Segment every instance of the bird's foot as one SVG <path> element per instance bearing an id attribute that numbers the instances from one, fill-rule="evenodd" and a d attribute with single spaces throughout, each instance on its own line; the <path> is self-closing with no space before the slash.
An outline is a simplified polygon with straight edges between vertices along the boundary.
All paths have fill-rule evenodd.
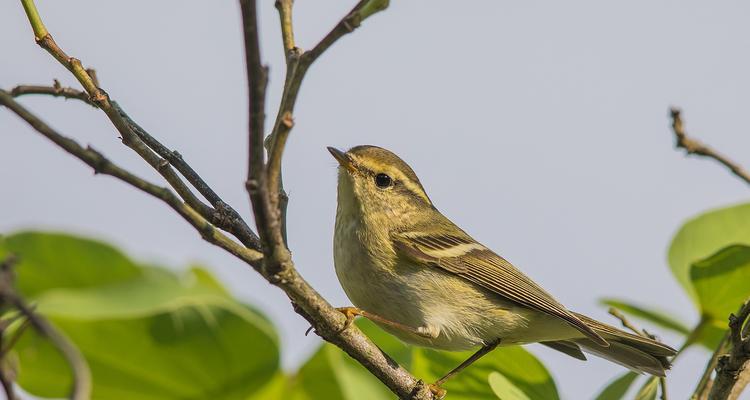
<path id="1" fill-rule="evenodd" d="M 337 307 L 337 311 L 341 312 L 346 318 L 345 324 L 341 330 L 342 332 L 349 328 L 352 324 L 356 316 L 362 315 L 363 311 L 358 308 L 354 307 Z"/>
<path id="2" fill-rule="evenodd" d="M 447 390 L 444 389 L 437 384 L 429 384 L 428 387 L 431 392 L 435 398 L 439 400 L 444 398 L 447 394 Z"/>

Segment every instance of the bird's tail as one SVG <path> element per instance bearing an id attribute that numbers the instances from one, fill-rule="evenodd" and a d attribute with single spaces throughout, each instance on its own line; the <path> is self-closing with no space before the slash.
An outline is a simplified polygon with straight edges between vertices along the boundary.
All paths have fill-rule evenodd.
<path id="1" fill-rule="evenodd" d="M 604 347 L 587 338 L 574 339 L 570 340 L 579 346 L 586 352 L 606 359 L 624 366 L 636 372 L 649 374 L 663 377 L 671 365 L 669 358 L 677 353 L 673 348 L 648 338 L 629 333 L 580 314 L 574 313 L 578 318 L 588 325 L 597 333 L 609 342 L 609 347 Z"/>

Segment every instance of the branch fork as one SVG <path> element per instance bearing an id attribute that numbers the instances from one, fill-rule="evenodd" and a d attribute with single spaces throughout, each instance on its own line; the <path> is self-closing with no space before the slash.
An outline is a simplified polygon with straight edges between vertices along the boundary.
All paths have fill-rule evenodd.
<path id="1" fill-rule="evenodd" d="M 254 233 L 236 211 L 219 197 L 182 158 L 178 152 L 168 149 L 131 119 L 120 106 L 106 94 L 93 70 L 84 68 L 79 60 L 69 56 L 60 48 L 46 29 L 32 0 L 21 0 L 34 32 L 37 43 L 75 76 L 85 91 L 63 88 L 58 84 L 48 87 L 18 86 L 11 93 L 0 90 L 0 103 L 22 118 L 40 133 L 93 168 L 95 172 L 113 176 L 163 201 L 189 223 L 206 240 L 226 250 L 254 268 L 268 281 L 283 290 L 290 299 L 295 311 L 308 320 L 322 338 L 339 347 L 359 362 L 386 385 L 401 399 L 430 400 L 435 398 L 426 385 L 415 378 L 384 353 L 354 326 L 344 330 L 346 318 L 334 308 L 301 277 L 295 268 L 286 241 L 286 206 L 288 198 L 284 191 L 281 171 L 283 152 L 289 135 L 294 126 L 293 112 L 303 78 L 314 61 L 340 38 L 356 29 L 364 19 L 387 6 L 388 0 L 362 0 L 311 50 L 303 51 L 295 45 L 292 21 L 292 0 L 279 0 L 275 3 L 279 11 L 287 68 L 281 103 L 271 133 L 264 139 L 265 105 L 268 69 L 262 62 L 259 45 L 256 0 L 239 0 L 242 15 L 249 91 L 248 111 L 249 121 L 248 173 L 245 186 L 251 201 L 258 233 Z M 105 113 L 122 137 L 122 141 L 162 175 L 171 188 L 163 187 L 147 181 L 118 166 L 92 148 L 86 148 L 56 131 L 15 101 L 14 97 L 29 94 L 43 94 L 78 99 L 99 108 Z M 196 189 L 211 205 L 204 203 L 191 190 Z M 242 245 L 225 235 L 221 230 L 232 234 Z"/>

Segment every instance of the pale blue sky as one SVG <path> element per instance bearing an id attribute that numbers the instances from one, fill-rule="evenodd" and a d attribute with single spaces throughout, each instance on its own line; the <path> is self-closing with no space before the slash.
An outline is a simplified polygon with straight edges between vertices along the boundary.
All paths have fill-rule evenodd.
<path id="1" fill-rule="evenodd" d="M 339 42 L 313 66 L 304 83 L 285 160 L 285 183 L 290 195 L 289 237 L 299 271 L 336 306 L 348 304 L 332 269 L 331 241 L 335 209 L 335 164 L 324 147 L 376 144 L 393 150 L 413 166 L 438 208 L 478 239 L 505 256 L 571 308 L 612 322 L 597 300 L 609 295 L 655 305 L 692 324 L 697 315 L 667 268 L 665 255 L 670 238 L 683 220 L 706 209 L 747 200 L 749 188 L 713 162 L 686 158 L 674 149 L 667 116 L 669 105 L 683 106 L 689 132 L 749 166 L 750 135 L 746 132 L 750 31 L 746 2 L 650 1 L 616 2 L 588 1 L 393 1 L 389 10 L 370 19 L 357 31 Z M 64 49 L 98 71 L 102 86 L 140 123 L 169 147 L 177 148 L 218 192 L 247 216 L 250 212 L 244 187 L 246 136 L 246 88 L 238 9 L 235 1 L 209 2 L 154 1 L 93 2 L 38 1 L 47 26 Z M 284 343 L 284 364 L 292 368 L 320 343 L 318 337 L 302 335 L 308 325 L 290 309 L 287 299 L 241 263 L 208 244 L 163 204 L 110 178 L 94 176 L 89 169 L 48 142 L 4 110 L 0 114 L 1 232 L 30 228 L 68 230 L 112 241 L 139 259 L 179 266 L 195 261 L 209 265 L 238 296 L 264 309 L 278 326 Z M 0 86 L 7 89 L 17 83 L 44 84 L 56 77 L 67 86 L 75 83 L 69 74 L 35 44 L 20 4 L 5 0 L 0 6 Z M 93 146 L 134 171 L 157 181 L 157 175 L 120 142 L 103 114 L 77 102 L 29 97 L 21 101 L 59 130 Z M 594 358 L 586 364 L 536 346 L 531 347 L 555 376 L 565 399 L 590 398 L 622 368 Z M 349 9 L 354 2 L 296 0 L 295 15 L 299 46 L 310 47 Z M 278 104 L 283 65 L 277 15 L 271 0 L 261 5 L 262 47 L 271 71 L 269 106 Z M 685 398 L 695 384 L 709 354 L 697 348 L 688 352 L 669 375 L 672 398 Z M 677 347 L 676 338 L 664 333 L 664 340 Z"/>

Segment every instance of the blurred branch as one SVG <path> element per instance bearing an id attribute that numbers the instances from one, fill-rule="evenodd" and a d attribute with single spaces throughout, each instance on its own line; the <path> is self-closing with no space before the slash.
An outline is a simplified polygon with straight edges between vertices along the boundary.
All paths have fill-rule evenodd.
<path id="1" fill-rule="evenodd" d="M 713 385 L 708 396 L 709 400 L 737 399 L 748 383 L 750 379 L 748 375 L 750 370 L 746 368 L 750 359 L 750 326 L 748 322 L 750 315 L 750 300 L 747 300 L 740 308 L 736 314 L 731 314 L 729 318 L 729 325 L 728 342 L 731 346 L 728 353 L 718 357 L 715 370 L 716 374 Z"/>
<path id="2" fill-rule="evenodd" d="M 71 72 L 83 87 L 88 95 L 89 102 L 104 112 L 121 135 L 122 142 L 132 149 L 161 175 L 188 205 L 206 219 L 213 222 L 226 231 L 235 234 L 249 247 L 259 250 L 259 244 L 252 233 L 236 212 L 231 218 L 224 218 L 211 207 L 199 200 L 171 167 L 168 158 L 175 158 L 172 154 L 168 157 L 158 155 L 145 144 L 141 136 L 135 132 L 133 125 L 125 119 L 121 108 L 111 101 L 107 93 L 98 86 L 98 80 L 94 71 L 83 67 L 81 61 L 66 54 L 58 45 L 44 26 L 39 15 L 33 0 L 21 0 L 35 35 L 36 42 Z M 157 143 L 150 135 L 146 134 L 152 144 Z M 231 213 L 231 208 L 224 208 L 224 212 Z M 234 221 L 242 221 L 236 225 L 229 224 Z M 138 133 L 146 132 L 141 129 Z"/>
<path id="3" fill-rule="evenodd" d="M 718 361 L 719 357 L 725 353 L 729 346 L 728 340 L 729 338 L 729 332 L 727 332 L 722 339 L 709 360 L 698 384 L 691 397 L 691 400 L 706 400 L 714 382 L 713 373 Z"/>
<path id="4" fill-rule="evenodd" d="M 87 362 L 79 351 L 69 339 L 60 332 L 45 319 L 33 311 L 15 291 L 13 286 L 14 276 L 13 269 L 16 259 L 13 255 L 0 262 L 0 300 L 3 304 L 7 304 L 18 310 L 29 322 L 41 336 L 46 337 L 61 354 L 71 368 L 73 379 L 73 385 L 69 399 L 74 400 L 88 400 L 91 396 L 91 374 Z M 3 371 L 3 385 L 10 400 L 15 398 L 12 388 L 12 383 L 5 381 L 7 377 Z M 10 391 L 6 386 L 10 387 Z"/>
<path id="5" fill-rule="evenodd" d="M 608 311 L 611 315 L 620 320 L 621 324 L 626 328 L 631 330 L 636 334 L 643 337 L 654 340 L 657 340 L 656 336 L 651 334 L 644 330 L 639 328 L 628 320 L 625 315 L 615 308 L 611 306 Z M 661 393 L 660 400 L 668 400 L 666 380 L 664 377 L 659 377 L 660 393 Z"/>
<path id="6" fill-rule="evenodd" d="M 685 149 L 686 153 L 690 155 L 693 154 L 714 159 L 729 169 L 733 174 L 750 185 L 750 174 L 738 164 L 699 141 L 688 136 L 685 131 L 681 115 L 681 110 L 677 108 L 671 108 L 670 113 L 672 120 L 672 126 L 676 141 L 675 147 Z"/>
<path id="7" fill-rule="evenodd" d="M 223 248 L 251 265 L 258 265 L 262 257 L 260 253 L 240 245 L 225 236 L 188 205 L 184 203 L 169 189 L 155 185 L 140 178 L 113 163 L 97 151 L 90 147 L 84 148 L 73 140 L 57 132 L 14 100 L 7 91 L 0 90 L 0 105 L 4 106 L 27 122 L 33 128 L 63 149 L 76 157 L 93 168 L 95 172 L 115 177 L 163 201 L 176 211 L 198 231 L 205 240 Z"/>

